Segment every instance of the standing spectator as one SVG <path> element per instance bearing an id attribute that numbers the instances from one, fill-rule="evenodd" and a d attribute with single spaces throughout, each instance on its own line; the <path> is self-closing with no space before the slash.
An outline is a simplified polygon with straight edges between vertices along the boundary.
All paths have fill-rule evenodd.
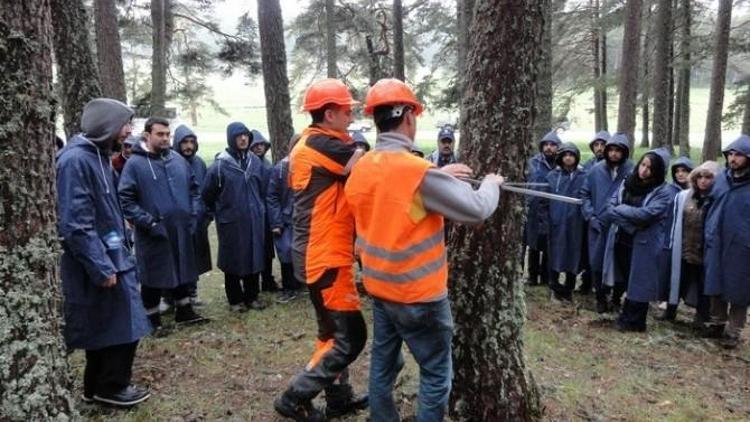
<path id="1" fill-rule="evenodd" d="M 549 253 L 550 287 L 553 299 L 567 301 L 572 301 L 572 294 L 575 287 L 577 276 L 581 269 L 584 228 L 585 223 L 579 206 L 557 201 L 549 201 L 548 209 L 549 215 Z M 580 165 L 580 152 L 574 143 L 566 143 L 561 146 L 557 153 L 556 168 L 548 174 L 546 180 L 552 193 L 569 197 L 580 198 L 580 191 L 584 182 L 586 173 Z M 559 277 L 561 273 L 565 273 L 565 284 L 560 286 Z"/>
<path id="2" fill-rule="evenodd" d="M 83 133 L 75 135 L 58 154 L 56 165 L 58 228 L 63 250 L 60 260 L 60 272 L 63 286 L 65 323 L 64 334 L 66 345 L 69 349 L 84 349 L 86 361 L 83 384 L 83 400 L 130 407 L 149 398 L 149 389 L 131 385 L 132 366 L 139 340 L 150 332 L 150 328 L 138 292 L 136 265 L 126 233 L 115 182 L 116 177 L 108 163 L 112 145 L 130 135 L 133 110 L 117 100 L 98 98 L 87 103 L 82 114 L 81 126 Z"/>
<path id="3" fill-rule="evenodd" d="M 185 125 L 180 125 L 175 130 L 172 148 L 184 158 L 189 164 L 196 182 L 201 188 L 207 174 L 207 168 L 203 159 L 197 155 L 199 147 L 197 135 L 191 129 Z M 211 257 L 211 253 L 208 234 L 208 227 L 213 217 L 207 210 L 203 201 L 199 198 L 197 214 L 197 223 L 193 241 L 196 262 L 195 266 L 199 276 L 211 270 L 212 266 Z M 197 292 L 197 282 L 191 289 L 191 302 L 195 305 L 199 303 Z"/>
<path id="4" fill-rule="evenodd" d="M 142 298 L 146 312 L 155 330 L 163 334 L 159 306 L 163 289 L 170 292 L 176 306 L 175 319 L 176 323 L 192 323 L 206 320 L 193 310 L 190 297 L 191 287 L 195 285 L 198 275 L 195 265 L 193 238 L 197 222 L 197 213 L 199 209 L 199 189 L 188 162 L 171 149 L 169 123 L 167 119 L 152 117 L 145 123 L 144 140 L 133 147 L 133 155 L 125 165 L 119 184 L 119 192 L 125 217 L 135 226 L 135 244 Z"/>
<path id="5" fill-rule="evenodd" d="M 265 204 L 267 197 L 269 184 L 273 170 L 273 166 L 270 161 L 266 159 L 266 155 L 272 144 L 258 131 L 254 129 L 251 132 L 250 149 L 261 161 L 263 167 L 262 198 Z M 267 212 L 264 236 L 265 254 L 264 269 L 261 274 L 261 285 L 263 291 L 272 292 L 278 291 L 278 287 L 274 278 L 273 273 L 274 243 L 269 219 L 269 215 Z"/>
<path id="6" fill-rule="evenodd" d="M 605 150 L 605 159 L 594 165 L 587 174 L 581 193 L 583 201 L 581 209 L 588 226 L 587 238 L 589 258 L 589 267 L 592 273 L 593 284 L 596 290 L 596 309 L 598 313 L 605 313 L 611 309 L 619 313 L 619 309 L 612 309 L 617 303 L 611 301 L 611 288 L 602 284 L 602 274 L 604 254 L 609 225 L 600 220 L 606 211 L 612 196 L 631 172 L 633 167 L 632 163 L 628 160 L 629 154 L 628 139 L 626 135 L 621 133 L 614 133 L 607 143 Z"/>
<path id="7" fill-rule="evenodd" d="M 623 292 L 627 291 L 627 296 L 616 324 L 618 331 L 645 331 L 649 302 L 658 300 L 660 283 L 659 270 L 669 212 L 674 200 L 673 192 L 665 181 L 670 155 L 664 148 L 650 151 L 642 156 L 635 169 L 621 185 L 616 194 L 612 198 L 605 214 L 599 217 L 603 223 L 612 225 L 608 231 L 604 258 L 603 277 L 605 286 L 615 286 L 612 301 L 617 308 Z"/>
<path id="8" fill-rule="evenodd" d="M 716 332 L 722 332 L 722 345 L 727 348 L 735 348 L 741 343 L 741 334 L 747 320 L 748 307 L 750 300 L 750 220 L 748 216 L 748 204 L 750 204 L 750 135 L 742 135 L 723 150 L 728 168 L 718 175 L 711 194 L 713 203 L 708 211 L 705 228 L 705 251 L 706 281 L 705 294 L 711 296 L 711 320 Z"/>
<path id="9" fill-rule="evenodd" d="M 527 219 L 524 229 L 524 242 L 528 250 L 528 259 L 529 285 L 548 284 L 549 273 L 548 258 L 548 218 L 549 214 L 547 208 L 548 202 L 538 197 L 529 196 L 526 200 L 527 214 Z M 561 142 L 555 131 L 550 131 L 538 143 L 539 152 L 530 159 L 527 168 L 527 181 L 533 183 L 546 183 L 548 173 L 554 168 L 556 155 Z"/>
<path id="10" fill-rule="evenodd" d="M 217 266 L 225 273 L 225 291 L 231 310 L 238 312 L 243 312 L 249 309 L 260 310 L 266 307 L 258 298 L 259 290 L 259 276 L 265 266 L 265 239 L 266 211 L 263 199 L 264 185 L 264 171 L 262 161 L 254 154 L 249 152 L 251 133 L 243 123 L 233 122 L 227 126 L 227 148 L 217 156 L 214 162 L 209 168 L 202 190 L 202 197 L 207 209 L 215 216 L 219 245 Z"/>
<path id="11" fill-rule="evenodd" d="M 447 125 L 442 127 L 438 133 L 437 140 L 438 148 L 428 157 L 428 161 L 434 164 L 439 168 L 451 164 L 458 163 L 459 158 L 457 153 L 455 151 L 455 136 L 453 128 Z"/>

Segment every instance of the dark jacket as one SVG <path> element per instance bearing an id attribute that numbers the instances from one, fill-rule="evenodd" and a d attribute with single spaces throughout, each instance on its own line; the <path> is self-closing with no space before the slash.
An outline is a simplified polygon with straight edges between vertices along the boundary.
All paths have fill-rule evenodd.
<path id="1" fill-rule="evenodd" d="M 584 226 L 585 222 L 579 206 L 556 201 L 549 201 L 549 262 L 550 270 L 557 272 L 565 272 L 577 274 L 580 270 L 581 254 L 583 247 Z M 552 193 L 565 196 L 579 198 L 581 188 L 585 179 L 585 171 L 578 164 L 580 160 L 580 152 L 574 144 L 566 144 L 558 150 L 557 167 L 548 174 L 546 180 Z M 571 172 L 563 169 L 561 161 L 564 152 L 573 152 L 577 157 L 575 170 Z"/>
<path id="2" fill-rule="evenodd" d="M 708 210 L 705 226 L 705 295 L 719 295 L 728 302 L 740 306 L 750 306 L 750 219 L 747 214 L 750 207 L 750 175 L 739 179 L 734 179 L 730 169 L 726 169 L 718 175 L 711 191 L 712 204 Z M 725 154 L 733 150 L 750 158 L 750 136 L 742 135 L 723 150 Z"/>
<path id="3" fill-rule="evenodd" d="M 292 222 L 293 206 L 294 202 L 293 193 L 288 183 L 289 177 L 289 157 L 282 160 L 274 166 L 272 175 L 270 179 L 268 194 L 266 199 L 267 209 L 271 229 L 281 229 L 281 234 L 272 235 L 277 254 L 280 262 L 285 263 L 292 263 L 292 257 L 291 251 L 292 243 Z"/>
<path id="4" fill-rule="evenodd" d="M 103 121 L 81 126 L 93 139 L 97 139 L 98 145 L 83 135 L 75 135 L 58 154 L 56 165 L 58 232 L 62 242 L 63 253 L 60 259 L 60 270 L 64 299 L 64 335 L 67 348 L 93 350 L 136 341 L 149 333 L 150 328 L 139 294 L 136 273 L 136 264 L 125 231 L 124 221 L 117 194 L 114 171 L 108 166 L 109 158 L 103 148 L 115 141 L 120 130 L 134 113 L 126 106 L 113 100 L 93 100 L 84 109 L 84 121 L 89 121 L 92 108 Z M 100 287 L 114 273 L 117 277 L 117 284 L 111 288 Z"/>
<path id="5" fill-rule="evenodd" d="M 530 196 L 526 197 L 527 219 L 524 229 L 524 240 L 526 245 L 533 250 L 540 250 L 546 246 L 542 244 L 542 237 L 548 234 L 549 227 L 548 216 L 549 218 L 548 202 L 539 197 Z M 554 168 L 554 162 L 550 163 L 541 152 L 543 144 L 547 142 L 554 142 L 559 146 L 562 142 L 555 132 L 551 131 L 542 138 L 538 143 L 539 149 L 539 153 L 533 156 L 529 161 L 527 168 L 527 181 L 533 183 L 545 183 L 549 172 Z M 548 191 L 549 190 L 540 188 L 539 190 Z"/>
<path id="6" fill-rule="evenodd" d="M 601 217 L 606 211 L 612 196 L 627 177 L 633 170 L 633 164 L 628 160 L 629 152 L 628 140 L 624 135 L 614 134 L 606 144 L 618 146 L 626 151 L 623 161 L 618 167 L 614 179 L 612 175 L 612 171 L 607 161 L 603 160 L 593 166 L 586 176 L 581 192 L 583 203 L 581 208 L 584 218 L 588 223 L 588 234 L 587 238 L 588 244 L 589 264 L 592 271 L 601 272 L 608 229 L 608 224 L 601 221 Z"/>
<path id="7" fill-rule="evenodd" d="M 625 190 L 625 182 L 612 197 L 606 212 L 600 219 L 604 222 L 613 225 L 608 232 L 604 256 L 603 273 L 603 281 L 605 285 L 612 286 L 617 282 L 627 283 L 627 298 L 633 301 L 642 302 L 657 301 L 660 297 L 660 288 L 663 277 L 664 256 L 663 245 L 667 236 L 668 215 L 674 200 L 673 192 L 667 183 L 663 183 L 646 195 L 640 208 L 623 204 L 623 197 Z M 616 270 L 614 253 L 616 238 L 621 230 L 632 236 L 632 249 L 631 268 L 629 280 L 625 280 Z M 669 163 L 669 152 L 663 149 L 649 151 L 662 160 L 666 170 Z"/>
<path id="8" fill-rule="evenodd" d="M 251 134 L 245 125 L 235 121 L 227 127 L 227 140 L 228 148 L 217 156 L 215 161 L 209 168 L 202 190 L 202 197 L 207 208 L 215 217 L 219 243 L 218 266 L 225 273 L 242 276 L 261 272 L 264 268 L 264 253 L 266 211 L 263 199 L 263 183 L 264 171 L 262 161 L 250 151 L 239 151 L 236 146 L 235 138 L 242 133 Z"/>
<path id="9" fill-rule="evenodd" d="M 119 184 L 119 192 L 125 216 L 135 227 L 135 239 L 140 281 L 143 285 L 155 288 L 170 289 L 182 284 L 194 283 L 198 277 L 195 261 L 193 238 L 197 222 L 197 215 L 199 208 L 199 187 L 186 160 L 170 149 L 160 155 L 145 150 L 145 142 L 133 147 L 133 155 L 128 161 L 123 171 Z"/>
<path id="10" fill-rule="evenodd" d="M 208 234 L 208 228 L 213 217 L 206 209 L 201 197 L 198 202 L 199 207 L 197 211 L 197 223 L 195 232 L 193 238 L 195 252 L 196 268 L 198 274 L 203 274 L 211 270 L 212 267 L 210 246 Z M 180 125 L 175 130 L 173 141 L 173 149 L 180 154 L 180 143 L 187 137 L 191 136 L 195 138 L 195 151 L 193 155 L 189 157 L 183 156 L 189 164 L 193 172 L 197 184 L 201 188 L 206 177 L 207 169 L 206 165 L 203 159 L 197 155 L 199 148 L 197 135 L 188 127 L 184 125 Z"/>

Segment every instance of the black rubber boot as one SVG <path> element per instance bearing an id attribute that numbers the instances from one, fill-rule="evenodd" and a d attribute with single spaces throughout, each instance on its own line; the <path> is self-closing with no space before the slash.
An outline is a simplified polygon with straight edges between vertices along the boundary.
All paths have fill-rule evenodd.
<path id="1" fill-rule="evenodd" d="M 347 384 L 341 385 L 332 385 L 326 388 L 326 408 L 325 413 L 326 417 L 337 417 L 356 412 L 356 411 L 368 408 L 369 399 L 367 395 L 359 397 L 354 395 L 351 385 Z"/>
<path id="2" fill-rule="evenodd" d="M 657 320 L 666 321 L 675 321 L 676 319 L 677 309 L 677 305 L 668 304 L 663 314 L 656 317 Z"/>
<path id="3" fill-rule="evenodd" d="M 274 401 L 274 407 L 277 413 L 285 417 L 290 418 L 298 422 L 322 422 L 326 419 L 324 414 L 313 406 L 310 400 L 301 399 L 288 390 L 282 394 L 283 395 Z"/>
<path id="4" fill-rule="evenodd" d="M 179 306 L 177 307 L 175 315 L 175 322 L 179 324 L 192 324 L 204 322 L 208 322 L 208 319 L 196 313 L 193 309 L 192 305 L 188 304 L 187 305 Z"/>

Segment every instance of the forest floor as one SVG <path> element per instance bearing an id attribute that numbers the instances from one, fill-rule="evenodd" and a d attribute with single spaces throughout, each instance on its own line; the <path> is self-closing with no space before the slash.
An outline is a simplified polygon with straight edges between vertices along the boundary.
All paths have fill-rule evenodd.
<path id="1" fill-rule="evenodd" d="M 677 324 L 649 320 L 649 332 L 642 334 L 622 334 L 611 328 L 611 322 L 599 318 L 593 310 L 593 298 L 577 296 L 575 307 L 549 303 L 546 287 L 527 287 L 526 294 L 528 319 L 524 329 L 526 362 L 540 388 L 545 421 L 654 421 L 750 420 L 750 343 L 734 351 L 725 351 L 710 340 L 696 338 L 688 325 L 693 311 L 681 308 Z M 153 395 L 149 401 L 132 410 L 119 410 L 80 403 L 79 408 L 85 418 L 95 421 L 280 421 L 272 407 L 273 399 L 282 392 L 291 378 L 307 362 L 313 350 L 315 326 L 313 309 L 306 295 L 289 304 L 276 304 L 274 295 L 263 293 L 263 299 L 272 305 L 265 310 L 239 314 L 230 313 L 224 295 L 222 274 L 216 269 L 200 279 L 200 295 L 205 304 L 199 311 L 212 319 L 211 323 L 183 328 L 164 338 L 145 338 L 140 345 L 134 368 L 134 382 L 151 386 Z M 407 363 L 398 380 L 395 397 L 406 420 L 413 414 L 418 384 L 418 371 L 407 351 Z M 353 366 L 351 377 L 357 391 L 365 391 L 369 359 L 369 345 Z M 83 355 L 78 351 L 70 357 L 78 393 L 81 387 Z M 371 330 L 370 300 L 363 298 L 364 312 Z M 366 421 L 367 413 L 361 413 L 344 421 Z M 165 321 L 174 317 L 167 313 Z"/>

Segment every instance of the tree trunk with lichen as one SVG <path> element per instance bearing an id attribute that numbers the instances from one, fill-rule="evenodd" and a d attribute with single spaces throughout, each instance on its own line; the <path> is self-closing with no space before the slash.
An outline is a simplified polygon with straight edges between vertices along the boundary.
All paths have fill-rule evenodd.
<path id="1" fill-rule="evenodd" d="M 536 98 L 535 100 L 536 108 L 533 133 L 533 138 L 529 144 L 530 151 L 535 150 L 537 144 L 552 128 L 553 121 L 552 110 L 553 91 L 552 80 L 552 6 L 550 0 L 543 0 L 543 12 L 544 28 L 541 47 L 541 55 L 538 64 L 538 74 L 536 84 Z"/>
<path id="2" fill-rule="evenodd" d="M 50 0 L 52 25 L 54 32 L 55 61 L 59 78 L 59 87 L 58 92 L 63 112 L 65 133 L 69 137 L 80 132 L 80 118 L 85 104 L 93 98 L 102 97 L 98 73 L 89 38 L 89 29 L 90 23 L 82 0 Z"/>
<path id="3" fill-rule="evenodd" d="M 670 104 L 673 104 L 673 96 L 671 92 L 671 76 L 672 72 L 671 55 L 673 22 L 672 13 L 672 0 L 658 0 L 655 24 L 655 50 L 652 85 L 653 101 L 653 131 L 652 148 L 664 147 L 671 144 L 670 135 Z"/>
<path id="4" fill-rule="evenodd" d="M 719 8 L 715 28 L 714 37 L 713 62 L 709 102 L 706 117 L 705 133 L 702 154 L 703 161 L 714 160 L 721 154 L 722 138 L 722 118 L 729 46 L 729 37 L 731 25 L 732 0 L 719 0 Z"/>
<path id="5" fill-rule="evenodd" d="M 394 52 L 394 62 L 393 77 L 400 80 L 405 81 L 405 69 L 404 46 L 403 19 L 403 9 L 401 0 L 394 0 L 392 11 L 393 32 L 394 42 L 393 40 Z"/>
<path id="6" fill-rule="evenodd" d="M 61 326 L 61 300 L 57 272 L 58 244 L 56 235 L 54 156 L 54 103 L 52 85 L 52 33 L 49 1 L 28 1 L 0 0 L 0 51 L 4 52 L 0 65 L 0 152 L 3 164 L 0 168 L 0 318 L 0 418 L 5 421 L 77 420 L 70 389 L 69 369 L 65 357 Z"/>
<path id="7" fill-rule="evenodd" d="M 522 279 L 521 242 L 524 209 L 522 196 L 504 193 L 498 212 L 479 228 L 457 224 L 451 233 L 449 249 L 450 280 L 455 324 L 453 389 L 451 399 L 451 415 L 458 420 L 485 421 L 519 421 L 538 420 L 541 416 L 538 390 L 525 364 L 522 335 L 525 313 Z M 526 0 L 519 2 L 477 1 L 474 24 L 483 31 L 472 31 L 467 62 L 466 86 L 462 104 L 466 112 L 466 123 L 462 131 L 461 154 L 465 162 L 479 174 L 498 171 L 509 180 L 523 179 L 528 145 L 532 140 L 534 112 L 535 83 L 544 23 L 544 0 Z"/>
<path id="8" fill-rule="evenodd" d="M 326 27 L 326 48 L 327 70 L 327 74 L 328 78 L 338 78 L 337 65 L 336 34 L 335 15 L 335 0 L 326 0 L 325 3 Z"/>
<path id="9" fill-rule="evenodd" d="M 622 53 L 619 88 L 620 94 L 619 99 L 617 131 L 628 135 L 630 150 L 634 150 L 635 139 L 634 135 L 636 120 L 636 107 L 639 71 L 641 24 L 641 13 L 643 0 L 627 0 L 624 12 L 625 18 Z"/>
<path id="10" fill-rule="evenodd" d="M 152 37 L 152 74 L 150 103 L 152 116 L 164 116 L 166 111 L 167 85 L 167 74 L 169 63 L 168 57 L 172 41 L 173 23 L 172 4 L 171 0 L 152 0 L 151 5 Z"/>
<path id="11" fill-rule="evenodd" d="M 294 129 L 292 121 L 284 39 L 283 22 L 279 0 L 258 0 L 258 18 L 261 46 L 262 66 L 270 142 L 274 161 L 280 161 L 288 152 L 288 143 L 294 133 Z"/>

